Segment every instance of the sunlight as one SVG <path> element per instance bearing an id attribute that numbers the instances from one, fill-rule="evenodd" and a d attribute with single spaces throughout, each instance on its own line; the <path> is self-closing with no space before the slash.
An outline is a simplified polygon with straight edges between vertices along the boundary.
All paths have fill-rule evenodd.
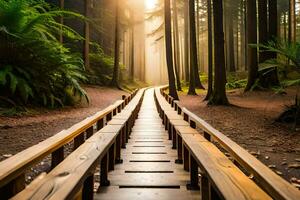
<path id="1" fill-rule="evenodd" d="M 156 7 L 158 2 L 156 1 L 158 0 L 145 0 L 145 6 L 147 10 L 151 10 L 155 8 Z"/>

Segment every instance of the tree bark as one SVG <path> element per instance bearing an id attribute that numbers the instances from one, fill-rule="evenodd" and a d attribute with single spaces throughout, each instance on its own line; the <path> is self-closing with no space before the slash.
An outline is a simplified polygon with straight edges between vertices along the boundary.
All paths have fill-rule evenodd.
<path id="1" fill-rule="evenodd" d="M 228 17 L 229 18 L 228 21 L 229 21 L 228 26 L 228 51 L 230 52 L 227 52 L 229 56 L 228 55 L 229 61 L 229 72 L 235 72 L 236 70 L 235 61 L 234 50 L 235 52 L 234 45 L 234 39 L 233 22 L 233 17 L 231 13 L 230 13 Z"/>
<path id="2" fill-rule="evenodd" d="M 177 4 L 177 0 L 173 0 L 173 31 L 174 39 L 173 37 L 174 43 L 174 55 L 175 67 L 176 79 L 177 89 L 178 91 L 182 91 L 181 85 L 180 74 L 180 56 L 179 39 L 178 21 Z"/>
<path id="3" fill-rule="evenodd" d="M 213 56 L 212 39 L 212 15 L 211 10 L 212 12 L 211 4 L 211 0 L 207 0 L 207 17 L 208 23 L 207 21 L 208 29 L 208 89 L 207 94 L 205 98 L 205 100 L 209 100 L 213 93 Z"/>
<path id="4" fill-rule="evenodd" d="M 169 94 L 176 100 L 180 99 L 178 97 L 178 96 L 175 83 L 175 79 L 173 63 L 172 54 L 172 43 L 171 24 L 171 13 L 170 0 L 164 0 L 164 9 L 165 29 L 165 35 L 166 53 L 166 57 L 168 74 L 169 82 Z"/>
<path id="5" fill-rule="evenodd" d="M 258 6 L 259 24 L 259 43 L 262 44 L 266 44 L 268 41 L 268 13 L 267 0 L 258 0 Z M 266 61 L 267 59 L 267 52 L 259 52 L 259 62 L 262 63 Z"/>
<path id="6" fill-rule="evenodd" d="M 214 53 L 215 66 L 214 73 L 215 71 L 214 85 L 214 89 L 213 94 L 209 101 L 209 104 L 218 105 L 228 105 L 229 103 L 226 94 L 226 87 L 225 89 L 226 81 L 225 56 L 224 47 L 224 41 L 223 20 L 223 5 L 222 0 L 213 0 L 214 25 L 214 43 L 215 55 Z"/>
<path id="7" fill-rule="evenodd" d="M 289 26 L 288 37 L 288 41 L 291 43 L 296 41 L 296 26 L 295 9 L 295 0 L 289 0 Z"/>
<path id="8" fill-rule="evenodd" d="M 271 40 L 275 41 L 277 39 L 278 35 L 278 17 L 277 4 L 277 0 L 268 0 L 269 2 L 269 21 L 272 23 L 269 23 L 269 36 L 268 40 L 270 41 Z M 277 57 L 277 54 L 273 52 L 269 52 L 268 55 L 268 59 L 273 59 Z"/>
<path id="9" fill-rule="evenodd" d="M 188 0 L 184 0 L 184 61 L 185 77 L 185 81 L 188 82 L 189 80 L 190 75 L 189 70 L 189 7 Z"/>
<path id="10" fill-rule="evenodd" d="M 195 87 L 199 88 L 204 89 L 203 85 L 201 84 L 198 66 L 197 47 L 196 31 L 195 16 L 195 0 L 189 0 L 189 11 L 190 31 L 189 29 L 190 37 L 190 84 L 188 94 L 191 95 L 196 95 Z"/>
<path id="11" fill-rule="evenodd" d="M 119 71 L 120 53 L 120 39 L 119 22 L 119 0 L 116 0 L 115 3 L 115 33 L 114 50 L 114 64 L 113 75 L 111 83 L 111 87 L 112 86 L 120 88 L 119 83 Z"/>
<path id="12" fill-rule="evenodd" d="M 257 24 L 256 5 L 256 1 L 248 0 L 247 1 L 247 32 L 248 32 L 247 36 L 247 40 L 248 48 L 247 46 L 248 52 L 248 60 L 247 64 L 248 72 L 248 80 L 247 85 L 245 89 L 245 91 L 249 91 L 255 83 L 258 77 L 258 68 L 257 53 L 257 49 L 255 48 L 250 47 L 249 44 L 257 44 Z"/>

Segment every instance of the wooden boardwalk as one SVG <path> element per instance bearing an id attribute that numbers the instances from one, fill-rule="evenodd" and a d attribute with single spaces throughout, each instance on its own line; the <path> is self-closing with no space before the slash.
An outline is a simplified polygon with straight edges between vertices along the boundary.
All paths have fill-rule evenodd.
<path id="1" fill-rule="evenodd" d="M 131 133 L 130 139 L 126 147 L 122 152 L 123 163 L 115 166 L 115 170 L 109 173 L 110 186 L 106 187 L 100 187 L 99 191 L 94 195 L 95 199 L 200 199 L 200 191 L 190 191 L 186 189 L 186 185 L 190 179 L 189 173 L 183 170 L 182 164 L 175 164 L 175 160 L 177 157 L 177 151 L 172 149 L 172 141 L 168 139 L 168 134 L 164 127 L 157 111 L 154 99 L 154 89 L 150 89 L 145 92 L 145 94 L 142 105 L 137 119 Z"/>

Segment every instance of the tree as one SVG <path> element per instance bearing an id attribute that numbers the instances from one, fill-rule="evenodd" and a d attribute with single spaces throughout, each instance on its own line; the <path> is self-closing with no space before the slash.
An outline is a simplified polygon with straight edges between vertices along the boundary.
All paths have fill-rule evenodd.
<path id="1" fill-rule="evenodd" d="M 173 32 L 174 38 L 173 36 L 174 46 L 174 55 L 175 67 L 176 79 L 177 89 L 178 91 L 182 91 L 180 79 L 180 75 L 179 71 L 180 65 L 180 56 L 179 39 L 178 22 L 177 4 L 176 1 L 178 0 L 173 0 Z"/>
<path id="2" fill-rule="evenodd" d="M 215 51 L 214 55 L 215 67 L 214 71 L 215 75 L 214 84 L 214 89 L 213 94 L 209 101 L 209 104 L 218 105 L 228 105 L 229 103 L 226 94 L 226 87 L 225 89 L 226 81 L 225 56 L 224 47 L 224 40 L 223 19 L 223 5 L 222 0 L 213 0 L 214 28 L 214 47 Z"/>
<path id="3" fill-rule="evenodd" d="M 171 13 L 170 0 L 164 0 L 164 9 L 165 29 L 165 35 L 166 53 L 167 69 L 168 73 L 169 85 L 169 94 L 176 100 L 180 99 L 178 97 L 178 96 L 175 83 L 175 79 L 173 63 L 172 52 L 172 43 L 171 24 Z"/>
<path id="4" fill-rule="evenodd" d="M 205 98 L 205 100 L 209 100 L 209 99 L 213 92 L 213 60 L 212 62 L 213 56 L 212 39 L 212 15 L 211 10 L 212 12 L 211 4 L 211 0 L 207 0 L 207 18 L 208 24 L 207 22 L 208 28 L 208 89 L 207 94 Z"/>
<path id="5" fill-rule="evenodd" d="M 295 0 L 289 0 L 289 27 L 288 36 L 288 40 L 291 44 L 291 42 L 295 42 L 296 40 L 296 24 L 295 7 Z"/>
<path id="6" fill-rule="evenodd" d="M 84 24 L 84 33 L 85 39 L 84 43 L 83 56 L 86 69 L 90 69 L 90 61 L 89 57 L 90 47 L 89 48 L 90 40 L 90 25 L 88 21 L 87 20 Z M 85 10 L 84 8 L 85 16 L 88 17 L 89 17 L 89 10 L 91 2 L 90 0 L 85 0 Z"/>
<path id="7" fill-rule="evenodd" d="M 269 24 L 269 36 L 268 41 L 273 40 L 273 41 L 277 39 L 278 35 L 278 17 L 277 4 L 277 0 L 268 0 L 269 2 L 269 22 L 272 22 L 270 23 Z M 277 57 L 276 53 L 270 52 L 268 54 L 268 58 L 270 59 L 275 58 Z"/>
<path id="8" fill-rule="evenodd" d="M 247 1 L 247 9 L 246 7 L 247 13 L 247 36 L 248 52 L 247 50 L 248 57 L 247 61 L 248 75 L 248 80 L 247 85 L 245 89 L 245 91 L 249 91 L 253 86 L 258 77 L 258 69 L 257 52 L 257 48 L 252 48 L 254 47 L 249 46 L 249 44 L 256 44 L 257 42 L 257 24 L 256 5 L 256 1 L 248 0 Z"/>
<path id="9" fill-rule="evenodd" d="M 119 89 L 119 71 L 120 53 L 120 41 L 119 24 L 119 0 L 116 0 L 115 3 L 115 35 L 114 52 L 114 63 L 113 76 L 111 82 L 111 86 L 118 87 Z"/>
<path id="10" fill-rule="evenodd" d="M 189 84 L 190 82 L 188 94 L 191 95 L 196 95 L 195 88 L 197 87 L 203 89 L 204 89 L 200 81 L 198 66 L 197 47 L 196 31 L 195 20 L 195 1 L 193 0 L 189 0 L 189 18 L 190 24 L 189 22 L 190 32 L 190 46 L 190 77 Z"/>
<path id="11" fill-rule="evenodd" d="M 185 76 L 185 80 L 186 82 L 189 81 L 190 74 L 189 71 L 189 4 L 188 0 L 184 0 L 184 60 Z"/>
<path id="12" fill-rule="evenodd" d="M 258 7 L 259 25 L 259 43 L 262 44 L 266 44 L 268 41 L 268 4 L 267 0 L 258 0 Z M 267 59 L 267 52 L 263 51 L 260 51 L 259 54 L 259 62 L 262 63 L 266 61 Z"/>

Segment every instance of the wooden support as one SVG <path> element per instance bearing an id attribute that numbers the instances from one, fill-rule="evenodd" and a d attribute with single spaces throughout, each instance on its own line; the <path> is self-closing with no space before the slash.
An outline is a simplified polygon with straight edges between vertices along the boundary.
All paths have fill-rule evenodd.
<path id="1" fill-rule="evenodd" d="M 201 199 L 204 200 L 210 200 L 209 187 L 209 181 L 207 177 L 203 174 L 204 175 L 201 175 L 200 185 L 201 191 Z"/>
<path id="2" fill-rule="evenodd" d="M 182 110 L 179 106 L 177 112 L 180 116 L 182 112 Z"/>
<path id="3" fill-rule="evenodd" d="M 102 158 L 100 166 L 100 186 L 108 186 L 110 185 L 110 181 L 108 179 L 108 156 L 107 152 L 103 158 Z"/>
<path id="4" fill-rule="evenodd" d="M 10 182 L 6 185 L 1 188 L 0 189 L 0 195 L 1 199 L 8 199 L 12 197 L 21 191 L 25 188 L 25 174 L 22 174 Z"/>
<path id="5" fill-rule="evenodd" d="M 84 138 L 85 140 L 84 135 L 84 133 L 81 133 L 81 134 L 74 138 L 74 145 L 73 150 L 76 150 L 80 145 L 84 143 Z"/>
<path id="6" fill-rule="evenodd" d="M 221 200 L 224 198 L 221 198 L 215 189 L 210 182 L 209 187 L 209 192 L 210 198 L 208 199 L 213 200 Z"/>
<path id="7" fill-rule="evenodd" d="M 183 117 L 184 115 L 184 120 L 188 122 L 189 121 L 189 117 L 185 112 L 184 114 Z"/>
<path id="8" fill-rule="evenodd" d="M 125 149 L 126 147 L 126 136 L 127 132 L 126 134 L 126 129 L 123 128 L 121 131 L 122 138 L 121 142 L 122 140 L 121 144 L 121 148 Z"/>
<path id="9" fill-rule="evenodd" d="M 190 182 L 191 183 L 187 184 L 187 189 L 190 190 L 198 190 L 200 189 L 199 184 L 198 169 L 198 165 L 195 159 L 191 154 L 190 157 Z"/>
<path id="10" fill-rule="evenodd" d="M 97 122 L 97 130 L 99 130 L 103 128 L 104 124 L 104 119 L 103 118 L 101 119 Z"/>
<path id="11" fill-rule="evenodd" d="M 123 163 L 123 160 L 121 158 L 121 154 L 122 138 L 122 134 L 121 132 L 117 135 L 116 142 L 116 154 L 115 163 L 118 164 Z"/>
<path id="12" fill-rule="evenodd" d="M 55 151 L 53 152 L 52 153 L 51 165 L 51 169 L 55 168 L 58 164 L 64 160 L 64 148 L 63 146 L 61 147 Z"/>
<path id="13" fill-rule="evenodd" d="M 106 123 L 110 121 L 112 118 L 112 112 L 110 113 L 108 113 L 106 117 Z"/>
<path id="14" fill-rule="evenodd" d="M 120 106 L 122 105 L 118 106 L 118 112 L 119 114 L 122 110 L 122 106 Z"/>
<path id="15" fill-rule="evenodd" d="M 178 157 L 176 161 L 175 162 L 175 163 L 180 164 L 184 163 L 183 162 L 182 155 L 182 140 L 181 135 L 180 137 L 177 133 L 177 149 Z"/>
<path id="16" fill-rule="evenodd" d="M 211 141 L 211 135 L 206 132 L 204 132 L 204 138 L 209 141 Z"/>
<path id="17" fill-rule="evenodd" d="M 90 138 L 93 134 L 94 133 L 93 126 L 92 126 L 86 130 L 86 139 Z"/>
<path id="18" fill-rule="evenodd" d="M 82 192 L 82 200 L 93 200 L 94 198 L 94 175 L 92 174 L 89 176 L 88 176 L 84 182 Z"/>
<path id="19" fill-rule="evenodd" d="M 172 129 L 172 149 L 176 149 L 177 147 L 177 140 L 176 131 L 174 126 L 173 125 L 171 131 Z"/>
<path id="20" fill-rule="evenodd" d="M 196 129 L 196 123 L 194 121 L 190 120 L 190 127 Z"/>
<path id="21" fill-rule="evenodd" d="M 115 146 L 117 145 L 113 144 L 109 149 L 109 153 L 108 158 L 109 156 L 109 162 L 108 167 L 109 171 L 110 171 L 114 170 L 115 160 Z"/>
<path id="22" fill-rule="evenodd" d="M 184 144 L 183 147 L 183 159 L 184 169 L 185 171 L 189 171 L 189 170 L 190 162 L 189 164 L 190 160 L 189 152 L 188 150 L 185 146 Z"/>
<path id="23" fill-rule="evenodd" d="M 117 109 L 113 109 L 113 115 L 114 117 L 117 113 Z"/>

